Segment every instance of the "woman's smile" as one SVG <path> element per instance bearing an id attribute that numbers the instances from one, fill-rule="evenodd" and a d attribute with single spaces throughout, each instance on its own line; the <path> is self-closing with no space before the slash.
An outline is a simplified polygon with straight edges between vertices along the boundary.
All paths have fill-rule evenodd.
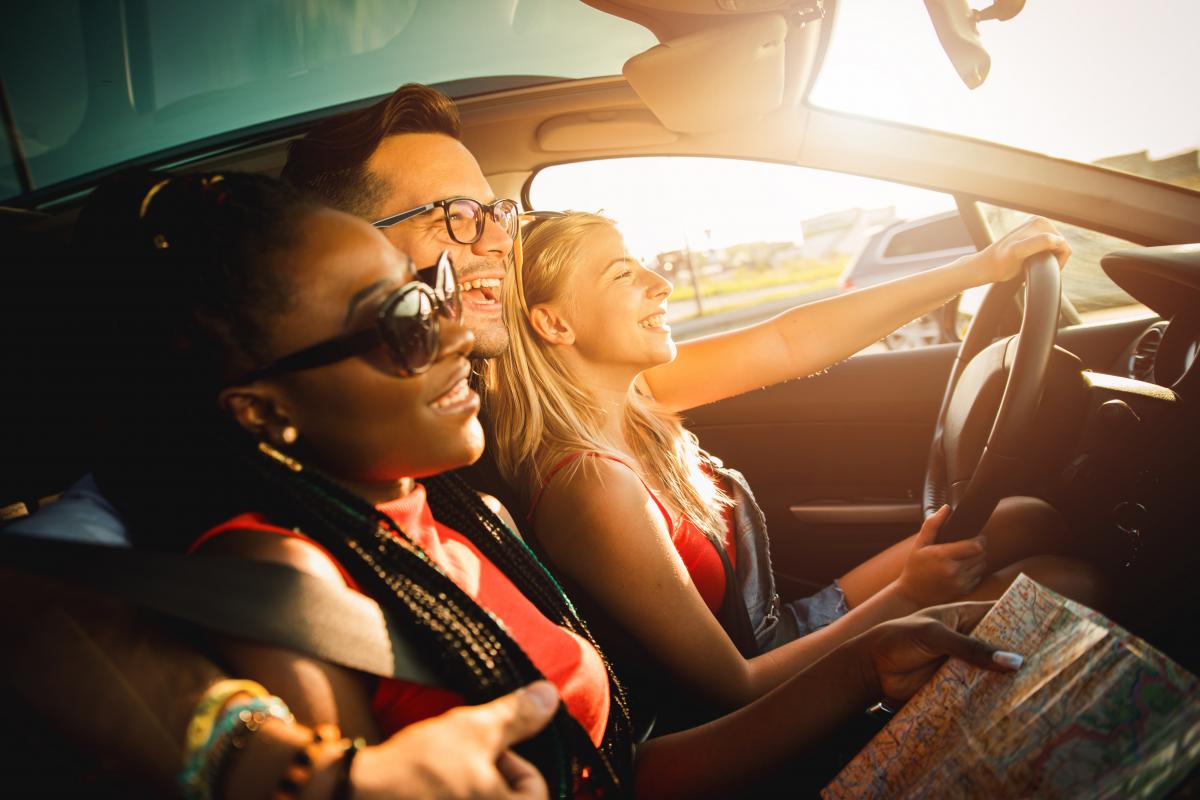
<path id="1" fill-rule="evenodd" d="M 463 377 L 452 384 L 450 388 L 444 392 L 428 405 L 437 413 L 450 415 L 463 414 L 474 414 L 479 410 L 480 399 L 477 393 L 470 388 L 467 377 Z"/>
<path id="2" fill-rule="evenodd" d="M 666 309 L 660 309 L 639 321 L 638 326 L 645 329 L 658 333 L 670 333 L 671 328 L 666 321 Z"/>

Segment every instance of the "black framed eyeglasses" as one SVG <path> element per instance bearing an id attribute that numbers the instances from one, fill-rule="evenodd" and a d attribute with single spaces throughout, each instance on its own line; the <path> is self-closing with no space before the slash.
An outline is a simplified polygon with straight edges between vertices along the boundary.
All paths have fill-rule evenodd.
<path id="1" fill-rule="evenodd" d="M 440 318 L 459 322 L 463 313 L 457 274 L 447 254 L 444 250 L 435 266 L 417 271 L 422 279 L 402 285 L 384 298 L 375 319 L 374 327 L 322 341 L 257 368 L 233 383 L 244 384 L 269 376 L 319 367 L 366 353 L 383 343 L 399 377 L 410 377 L 428 370 L 436 360 L 440 345 Z"/>
<path id="2" fill-rule="evenodd" d="M 459 244 L 472 245 L 482 238 L 488 217 L 511 238 L 515 237 L 518 227 L 519 211 L 518 206 L 513 200 L 501 199 L 487 205 L 466 197 L 453 197 L 432 202 L 373 222 L 375 228 L 387 228 L 439 208 L 443 209 L 446 228 L 451 239 Z"/>

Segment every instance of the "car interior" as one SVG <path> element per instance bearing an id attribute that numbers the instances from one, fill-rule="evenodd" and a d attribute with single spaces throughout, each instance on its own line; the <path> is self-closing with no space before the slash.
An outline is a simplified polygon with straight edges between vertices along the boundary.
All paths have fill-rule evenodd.
<path id="1" fill-rule="evenodd" d="M 477 158 L 497 197 L 513 197 L 528 211 L 540 171 L 556 165 L 642 156 L 698 156 L 768 162 L 868 177 L 950 194 L 976 248 L 984 248 L 997 234 L 984 214 L 984 204 L 1047 217 L 1131 243 L 1098 257 L 1104 275 L 1149 311 L 1141 317 L 1094 322 L 1061 307 L 1058 270 L 1031 263 L 1027 281 L 992 287 L 962 341 L 858 355 L 825 371 L 692 410 L 685 417 L 705 449 L 746 475 L 767 518 L 778 585 L 786 598 L 804 595 L 914 530 L 944 500 L 952 504 L 962 532 L 985 517 L 1001 496 L 1041 496 L 1061 512 L 1084 547 L 1113 576 L 1113 607 L 1102 610 L 1194 672 L 1200 669 L 1200 644 L 1187 623 L 1198 603 L 1195 490 L 1200 464 L 1200 190 L 957 134 L 823 108 L 808 101 L 845 0 L 587 0 L 578 6 L 648 31 L 653 45 L 627 57 L 619 74 L 570 78 L 469 72 L 430 82 L 455 98 L 462 116 L 464 144 Z M 375 101 L 375 94 L 131 157 L 41 186 L 14 156 L 17 187 L 0 208 L 4 261 L 2 313 L 6 407 L 0 504 L 4 521 L 35 512 L 86 471 L 90 419 L 72 379 L 74 330 L 69 315 L 88 301 L 60 279 L 73 221 L 88 191 L 103 175 L 133 163 L 177 171 L 244 170 L 278 175 L 289 143 L 326 115 Z M 986 79 L 989 63 L 965 3 L 928 0 L 937 34 L 963 82 Z M 103 71 L 101 53 L 138 26 L 135 19 L 93 25 L 117 4 L 95 4 L 83 30 L 92 70 Z M 23 555 L 8 549 L 6 573 L 85 581 L 80 570 L 62 566 L 91 555 Z M 147 592 L 122 595 L 110 586 L 95 591 L 119 594 L 189 624 L 209 625 Z M 121 584 L 134 584 L 160 567 L 140 566 Z M 19 154 L 12 112 L 6 112 L 7 138 Z M 232 92 L 206 102 L 243 102 Z M 417 3 L 416 20 L 436 12 Z M 373 635 L 387 638 L 386 619 Z"/>

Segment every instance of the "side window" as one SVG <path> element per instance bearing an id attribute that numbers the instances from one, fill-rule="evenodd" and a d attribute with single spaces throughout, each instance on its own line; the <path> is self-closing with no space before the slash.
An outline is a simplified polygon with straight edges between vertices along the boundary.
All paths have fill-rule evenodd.
<path id="1" fill-rule="evenodd" d="M 1056 226 L 1072 247 L 1072 256 L 1063 274 L 1063 292 L 1078 312 L 1083 325 L 1141 317 L 1154 317 L 1154 312 L 1138 302 L 1117 286 L 1101 269 L 1100 260 L 1106 253 L 1138 246 L 1125 240 L 1085 228 L 1055 221 Z M 988 204 L 980 203 L 984 215 L 995 237 L 1014 227 L 1028 217 L 1026 213 Z"/>
<path id="2" fill-rule="evenodd" d="M 676 339 L 681 341 L 752 324 L 797 304 L 935 267 L 974 251 L 950 195 L 877 180 L 786 165 L 729 159 L 681 157 L 633 157 L 549 166 L 534 175 L 528 198 L 533 209 L 596 211 L 617 220 L 631 253 L 674 283 L 668 316 Z M 946 340 L 935 320 L 922 318 L 866 351 L 918 346 Z"/>

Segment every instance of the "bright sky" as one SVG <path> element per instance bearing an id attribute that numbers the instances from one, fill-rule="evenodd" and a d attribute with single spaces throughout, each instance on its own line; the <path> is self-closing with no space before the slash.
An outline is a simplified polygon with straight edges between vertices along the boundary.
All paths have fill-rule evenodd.
<path id="1" fill-rule="evenodd" d="M 1017 16 L 1006 22 L 988 21 L 979 25 L 982 42 L 991 55 L 991 72 L 982 86 L 968 91 L 948 63 L 921 0 L 841 0 L 835 36 L 811 100 L 816 104 L 966 134 L 1083 161 L 1147 148 L 1153 158 L 1200 146 L 1200 2 L 1189 0 L 1030 0 Z M 989 4 L 984 0 L 970 0 L 977 9 Z"/>
<path id="2" fill-rule="evenodd" d="M 979 29 L 992 58 L 991 72 L 982 87 L 971 92 L 961 83 L 940 46 L 921 0 L 841 0 L 834 39 L 812 99 L 819 105 L 951 131 L 1083 161 L 1146 149 L 1154 159 L 1200 146 L 1200 0 L 1028 0 L 1024 11 L 1008 22 L 984 22 Z M 620 222 L 631 252 L 642 257 L 688 244 L 696 249 L 760 240 L 798 240 L 798 221 L 841 209 L 895 206 L 900 216 L 917 217 L 953 207 L 947 196 L 855 177 L 773 165 L 682 159 L 636 159 L 568 165 L 543 171 L 533 185 L 535 207 L 602 211 Z M 971 0 L 975 8 L 987 0 Z"/>

